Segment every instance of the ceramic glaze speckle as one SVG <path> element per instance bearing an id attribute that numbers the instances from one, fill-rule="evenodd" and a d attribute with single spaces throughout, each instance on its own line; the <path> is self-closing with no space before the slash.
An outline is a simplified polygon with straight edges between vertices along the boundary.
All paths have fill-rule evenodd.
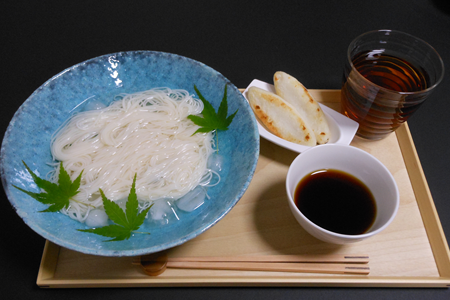
<path id="1" fill-rule="evenodd" d="M 215 224 L 235 206 L 247 188 L 255 170 L 259 152 L 259 136 L 255 119 L 247 102 L 238 89 L 221 74 L 209 67 L 197 61 L 169 53 L 146 51 L 133 51 L 106 55 L 86 61 L 63 71 L 46 82 L 31 95 L 18 110 L 11 121 L 4 138 L 1 151 L 1 175 L 4 188 L 8 198 L 16 211 L 26 224 L 43 237 L 63 247 L 89 254 L 108 256 L 134 256 L 161 251 L 181 244 L 197 236 Z M 47 207 L 11 186 L 16 185 L 27 190 L 39 192 L 22 163 L 22 159 L 39 177 L 44 177 L 52 168 L 46 164 L 52 161 L 50 150 L 50 140 L 53 133 L 75 112 L 82 111 L 90 101 L 96 101 L 108 105 L 116 94 L 137 92 L 156 87 L 164 87 L 184 89 L 195 95 L 194 85 L 196 85 L 205 97 L 217 109 L 222 99 L 225 84 L 228 84 L 228 105 L 229 113 L 239 110 L 228 131 L 219 131 L 219 142 L 220 152 L 226 159 L 221 182 L 208 190 L 209 200 L 198 209 L 190 213 L 180 213 L 180 221 L 160 227 L 146 223 L 141 227 L 141 231 L 149 231 L 151 235 L 137 234 L 125 241 L 104 243 L 107 238 L 96 235 L 76 231 L 87 227 L 60 213 L 39 213 Z"/>

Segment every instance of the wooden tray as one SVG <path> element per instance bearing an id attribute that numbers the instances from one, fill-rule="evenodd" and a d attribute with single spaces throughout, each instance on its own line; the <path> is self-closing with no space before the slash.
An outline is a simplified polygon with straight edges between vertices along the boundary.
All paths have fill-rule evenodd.
<path id="1" fill-rule="evenodd" d="M 450 287 L 450 255 L 449 248 L 410 134 L 406 123 L 394 133 L 382 141 L 368 142 L 356 138 L 351 144 L 372 154 L 384 163 L 396 179 L 400 192 L 401 202 L 397 217 L 387 229 L 377 236 L 358 243 L 341 246 L 324 243 L 312 237 L 301 228 L 289 211 L 285 189 L 285 178 L 290 164 L 298 154 L 262 139 L 260 156 L 254 177 L 247 191 L 235 207 L 216 225 L 191 241 L 170 250 L 169 256 L 216 256 L 270 254 L 306 254 L 317 253 L 370 254 L 370 275 L 337 275 L 304 273 L 169 269 L 159 277 L 146 276 L 140 267 L 132 264 L 134 257 L 103 257 L 87 255 L 66 249 L 47 241 L 45 246 L 37 280 L 38 286 L 52 288 L 97 287 L 149 287 L 172 286 L 318 286 L 397 287 Z M 334 109 L 339 110 L 340 93 L 336 90 L 310 90 L 311 94 L 319 101 Z"/>

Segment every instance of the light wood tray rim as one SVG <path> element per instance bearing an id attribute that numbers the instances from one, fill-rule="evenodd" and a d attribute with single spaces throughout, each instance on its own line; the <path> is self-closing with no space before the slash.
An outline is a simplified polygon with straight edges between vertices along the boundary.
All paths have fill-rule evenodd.
<path id="1" fill-rule="evenodd" d="M 290 276 L 278 277 L 267 274 L 267 276 L 250 277 L 246 276 L 238 277 L 234 276 L 178 278 L 167 277 L 162 280 L 151 278 L 147 279 L 135 278 L 100 279 L 96 280 L 90 279 L 54 279 L 55 271 L 58 265 L 58 259 L 61 248 L 56 244 L 46 241 L 37 279 L 37 285 L 43 288 L 119 287 L 126 287 L 207 286 L 313 286 L 378 287 L 439 287 L 444 288 L 450 286 L 450 253 L 448 244 L 435 206 L 407 123 L 406 123 L 395 132 L 404 159 L 429 241 L 439 273 L 439 277 L 391 276 L 358 276 L 326 277 L 319 274 L 309 277 L 300 277 Z M 339 102 L 338 97 L 339 90 L 308 90 L 313 94 L 322 94 L 326 97 L 331 97 L 329 102 Z"/>

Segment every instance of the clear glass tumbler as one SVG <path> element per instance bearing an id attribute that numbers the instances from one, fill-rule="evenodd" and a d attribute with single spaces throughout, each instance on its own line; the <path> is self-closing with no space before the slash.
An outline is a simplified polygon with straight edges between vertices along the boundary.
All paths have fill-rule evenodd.
<path id="1" fill-rule="evenodd" d="M 442 80 L 444 75 L 444 66 L 441 57 L 429 44 L 418 38 L 402 32 L 390 30 L 380 30 L 369 32 L 361 35 L 350 43 L 347 53 L 347 57 L 344 69 L 341 97 L 342 112 L 346 115 L 360 124 L 356 136 L 371 140 L 378 140 L 384 138 L 394 131 L 414 113 Z"/>

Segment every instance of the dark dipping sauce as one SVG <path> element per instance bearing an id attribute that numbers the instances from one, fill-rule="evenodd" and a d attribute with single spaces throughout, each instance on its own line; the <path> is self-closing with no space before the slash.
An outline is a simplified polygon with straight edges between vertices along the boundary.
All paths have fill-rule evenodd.
<path id="1" fill-rule="evenodd" d="M 357 178 L 343 171 L 332 169 L 325 169 L 315 171 L 307 175 L 300 181 L 295 190 L 294 199 L 296 205 L 306 218 L 317 225 L 327 230 L 337 233 L 351 235 L 355 235 L 362 234 L 368 231 L 375 221 L 377 209 L 375 200 L 371 192 L 367 186 Z"/>

